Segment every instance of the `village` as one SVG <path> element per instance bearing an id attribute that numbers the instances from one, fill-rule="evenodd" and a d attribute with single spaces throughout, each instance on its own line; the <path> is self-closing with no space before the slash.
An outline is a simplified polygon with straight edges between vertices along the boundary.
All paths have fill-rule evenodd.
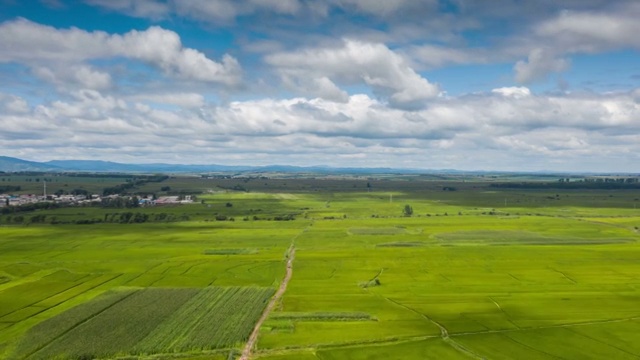
<path id="1" fill-rule="evenodd" d="M 119 201 L 136 202 L 137 206 L 154 206 L 184 204 L 193 203 L 193 199 L 191 195 L 177 196 L 166 196 L 156 197 L 153 195 L 139 195 L 135 196 L 112 194 L 113 195 L 101 196 L 96 194 L 84 195 L 47 195 L 44 192 L 42 195 L 30 194 L 22 194 L 18 195 L 10 194 L 0 194 L 0 208 L 12 206 L 22 206 L 31 204 L 52 203 L 68 206 L 83 206 L 100 205 Z"/>

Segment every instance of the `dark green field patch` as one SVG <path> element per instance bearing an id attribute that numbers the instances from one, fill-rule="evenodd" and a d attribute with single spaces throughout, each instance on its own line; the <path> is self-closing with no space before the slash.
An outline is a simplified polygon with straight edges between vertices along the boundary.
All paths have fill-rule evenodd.
<path id="1" fill-rule="evenodd" d="M 548 245 L 596 245 L 626 243 L 635 242 L 635 239 L 617 237 L 613 238 L 590 238 L 568 237 L 564 236 L 560 237 L 544 236 L 538 233 L 525 231 L 519 231 L 479 230 L 477 231 L 462 231 L 439 233 L 434 236 L 442 245 L 462 245 L 466 244 L 475 245 Z"/>
<path id="2" fill-rule="evenodd" d="M 404 228 L 396 227 L 385 227 L 375 228 L 377 227 L 366 228 L 349 228 L 348 233 L 355 235 L 394 235 L 405 234 L 406 230 Z"/>
<path id="3" fill-rule="evenodd" d="M 293 333 L 295 330 L 295 326 L 293 321 L 289 320 L 277 320 L 272 317 L 266 321 L 261 328 L 261 331 L 265 331 L 275 333 Z"/>
<path id="4" fill-rule="evenodd" d="M 377 321 L 371 314 L 363 312 L 278 312 L 271 314 L 270 318 L 274 320 L 283 320 L 306 321 Z"/>
<path id="5" fill-rule="evenodd" d="M 377 244 L 376 247 L 419 247 L 424 246 L 424 244 L 420 242 L 388 242 L 390 243 L 385 243 Z"/>
<path id="6" fill-rule="evenodd" d="M 206 249 L 208 250 L 204 250 L 203 254 L 206 255 L 238 255 L 255 254 L 259 252 L 255 249 Z"/>
<path id="7" fill-rule="evenodd" d="M 42 268 L 36 265 L 29 263 L 23 262 L 15 263 L 4 266 L 0 268 L 4 272 L 11 275 L 21 277 L 26 276 L 42 269 Z"/>

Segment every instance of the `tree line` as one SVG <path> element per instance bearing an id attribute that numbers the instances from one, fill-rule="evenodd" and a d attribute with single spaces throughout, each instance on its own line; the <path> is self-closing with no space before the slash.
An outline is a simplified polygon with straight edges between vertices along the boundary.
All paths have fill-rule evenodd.
<path id="1" fill-rule="evenodd" d="M 126 194 L 130 190 L 135 187 L 139 187 L 151 182 L 159 183 L 166 180 L 170 177 L 166 175 L 153 175 L 149 176 L 137 176 L 130 179 L 127 179 L 125 183 L 103 189 L 103 196 L 113 195 L 120 194 Z"/>
<path id="2" fill-rule="evenodd" d="M 587 181 L 574 181 L 570 182 L 566 181 L 550 182 L 518 182 L 498 183 L 490 184 L 490 187 L 512 189 L 594 189 L 610 190 L 627 189 L 640 189 L 640 183 L 636 181 L 631 181 L 627 179 L 611 179 L 608 181 L 604 181 L 607 179 L 596 179 L 596 181 L 591 180 Z M 628 178 L 630 179 L 637 180 L 636 178 Z"/>

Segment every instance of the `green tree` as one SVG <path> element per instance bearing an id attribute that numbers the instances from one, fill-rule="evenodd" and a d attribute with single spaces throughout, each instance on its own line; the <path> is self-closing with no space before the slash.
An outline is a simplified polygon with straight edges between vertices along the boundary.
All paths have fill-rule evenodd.
<path id="1" fill-rule="evenodd" d="M 405 216 L 412 216 L 413 212 L 413 210 L 411 206 L 407 204 L 407 206 L 406 204 L 403 211 L 404 215 Z"/>

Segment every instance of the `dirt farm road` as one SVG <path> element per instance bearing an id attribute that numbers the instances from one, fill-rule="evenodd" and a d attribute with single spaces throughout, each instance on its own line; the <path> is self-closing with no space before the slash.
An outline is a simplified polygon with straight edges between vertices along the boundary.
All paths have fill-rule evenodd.
<path id="1" fill-rule="evenodd" d="M 293 263 L 295 256 L 295 248 L 292 243 L 288 253 L 289 254 L 286 269 L 286 273 L 284 278 L 275 294 L 270 301 L 254 328 L 242 352 L 240 360 L 249 360 L 253 349 L 258 338 L 259 332 L 262 325 L 285 292 L 293 273 Z"/>

